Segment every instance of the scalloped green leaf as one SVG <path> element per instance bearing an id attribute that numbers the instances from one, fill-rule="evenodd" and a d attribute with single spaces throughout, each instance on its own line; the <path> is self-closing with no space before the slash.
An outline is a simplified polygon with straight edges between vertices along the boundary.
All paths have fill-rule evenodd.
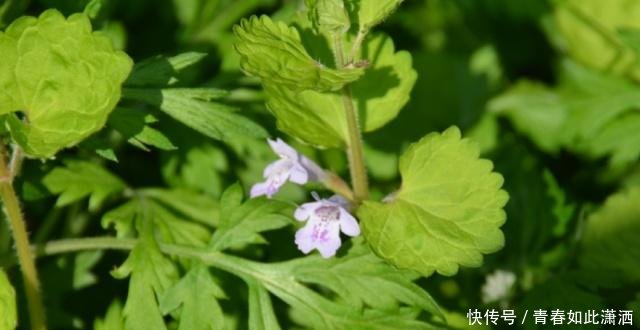
<path id="1" fill-rule="evenodd" d="M 609 197 L 601 208 L 587 218 L 583 236 L 580 244 L 581 248 L 580 263 L 583 268 L 593 270 L 599 270 L 622 275 L 631 282 L 640 280 L 640 248 L 637 243 L 640 238 L 640 187 L 636 187 L 624 192 L 617 193 Z M 615 256 L 615 262 L 612 262 L 612 256 Z"/>
<path id="2" fill-rule="evenodd" d="M 361 68 L 331 69 L 313 59 L 307 52 L 304 47 L 298 31 L 282 22 L 274 22 L 267 16 L 253 17 L 242 20 L 239 25 L 234 26 L 234 32 L 238 40 L 234 46 L 241 56 L 241 69 L 249 75 L 260 77 L 263 82 L 267 81 L 297 91 L 309 90 L 328 91 L 334 91 L 342 88 L 345 84 L 356 80 L 362 76 L 365 71 Z"/>
<path id="3" fill-rule="evenodd" d="M 503 183 L 503 176 L 492 171 L 493 165 L 489 160 L 479 159 L 479 149 L 475 143 L 467 139 L 462 139 L 458 127 L 451 127 L 441 134 L 435 133 L 429 134 L 409 148 L 400 159 L 399 167 L 402 178 L 402 188 L 385 202 L 365 201 L 358 211 L 363 233 L 368 243 L 377 254 L 396 266 L 417 271 L 427 277 L 435 271 L 444 275 L 454 275 L 461 266 L 476 267 L 481 265 L 484 254 L 495 252 L 504 246 L 504 236 L 500 229 L 506 218 L 503 208 L 509 198 L 507 192 L 500 189 Z"/>
<path id="4" fill-rule="evenodd" d="M 412 68 L 412 56 L 406 51 L 396 52 L 392 39 L 385 35 L 379 34 L 370 37 L 364 44 L 358 58 L 366 59 L 370 65 L 361 79 L 350 84 L 355 107 L 358 111 L 362 129 L 366 132 L 373 131 L 383 126 L 396 117 L 402 108 L 408 101 L 418 73 Z M 274 83 L 263 81 L 264 88 L 267 95 L 267 106 L 277 118 L 278 128 L 311 144 L 324 147 L 340 147 L 348 140 L 346 117 L 341 94 L 337 93 L 308 90 L 298 92 Z"/>
<path id="5" fill-rule="evenodd" d="M 350 26 L 350 20 L 343 0 L 305 0 L 305 3 L 308 9 L 309 20 L 313 23 L 315 29 L 320 32 L 335 32 L 342 33 L 348 31 Z"/>
<path id="6" fill-rule="evenodd" d="M 360 31 L 368 31 L 373 27 L 381 22 L 397 9 L 396 8 L 405 0 L 344 0 L 351 5 L 353 16 L 357 17 L 358 26 Z"/>
<path id="7" fill-rule="evenodd" d="M 10 114 L 7 121 L 13 138 L 30 156 L 45 158 L 51 157 L 62 148 L 73 146 L 104 126 L 108 116 L 120 98 L 121 85 L 131 71 L 132 61 L 124 52 L 114 50 L 109 38 L 98 32 L 92 32 L 90 21 L 85 15 L 75 14 L 66 19 L 57 10 L 47 10 L 37 18 L 25 16 L 12 23 L 0 37 L 0 52 L 3 58 L 0 62 L 0 114 Z M 14 112 L 21 112 L 25 117 L 21 119 Z"/>

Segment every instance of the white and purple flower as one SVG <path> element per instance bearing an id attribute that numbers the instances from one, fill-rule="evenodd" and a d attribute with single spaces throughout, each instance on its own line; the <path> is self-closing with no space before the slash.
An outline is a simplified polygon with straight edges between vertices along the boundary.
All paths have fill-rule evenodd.
<path id="1" fill-rule="evenodd" d="M 345 199 L 337 195 L 335 195 L 328 199 L 320 199 L 317 194 L 311 193 L 317 201 L 304 204 L 297 208 L 293 217 L 300 221 L 307 221 L 306 225 L 296 232 L 295 241 L 298 247 L 303 253 L 307 254 L 316 248 L 324 258 L 329 258 L 335 255 L 341 244 L 340 231 L 345 234 L 352 237 L 360 235 L 360 228 L 355 218 L 347 211 L 348 203 Z"/>
<path id="2" fill-rule="evenodd" d="M 323 174 L 323 170 L 317 165 L 307 158 L 300 154 L 294 149 L 279 138 L 276 140 L 267 140 L 272 149 L 280 158 L 266 167 L 263 173 L 263 177 L 267 180 L 252 186 L 250 194 L 252 198 L 265 195 L 270 199 L 288 180 L 301 185 L 306 183 L 310 180 L 319 180 Z"/>

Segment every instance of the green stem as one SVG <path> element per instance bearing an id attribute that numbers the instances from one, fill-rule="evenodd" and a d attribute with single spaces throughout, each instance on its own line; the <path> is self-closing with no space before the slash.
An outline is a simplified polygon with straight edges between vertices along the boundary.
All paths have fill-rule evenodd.
<path id="1" fill-rule="evenodd" d="M 36 245 L 33 249 L 38 257 L 44 256 L 48 256 L 66 253 L 90 250 L 132 250 L 137 243 L 137 239 L 121 239 L 110 237 L 90 237 L 88 238 L 84 238 L 64 239 L 48 242 L 43 245 Z"/>
<path id="2" fill-rule="evenodd" d="M 349 161 L 350 172 L 354 194 L 354 201 L 357 204 L 368 197 L 368 182 L 364 159 L 363 147 L 360 129 L 358 119 L 358 115 L 356 112 L 350 87 L 346 84 L 342 90 L 342 99 L 343 105 L 346 115 L 349 137 L 347 144 L 347 154 Z M 345 66 L 344 56 L 342 44 L 342 38 L 340 34 L 334 35 L 334 46 L 336 65 L 341 68 Z"/>
<path id="3" fill-rule="evenodd" d="M 12 185 L 13 174 L 8 170 L 6 162 L 6 147 L 0 144 L 0 197 L 4 205 L 4 210 L 11 229 L 16 249 L 18 260 L 21 266 L 23 281 L 28 304 L 28 308 L 30 317 L 31 329 L 40 330 L 46 329 L 45 320 L 44 308 L 39 291 L 40 286 L 33 256 L 31 252 L 29 240 L 23 215 L 20 208 L 20 204 Z"/>
<path id="4" fill-rule="evenodd" d="M 207 265 L 219 268 L 239 275 L 255 277 L 257 273 L 252 266 L 257 263 L 251 261 L 227 255 L 220 252 L 205 250 L 201 248 L 172 244 L 158 243 L 160 250 L 165 254 L 194 259 L 196 259 Z M 64 239 L 48 242 L 42 245 L 35 245 L 32 249 L 37 257 L 49 256 L 67 253 L 94 250 L 132 250 L 139 241 L 136 239 L 124 239 L 112 237 L 91 237 L 85 238 Z M 8 267 L 15 261 L 7 258 L 0 258 L 2 267 Z"/>

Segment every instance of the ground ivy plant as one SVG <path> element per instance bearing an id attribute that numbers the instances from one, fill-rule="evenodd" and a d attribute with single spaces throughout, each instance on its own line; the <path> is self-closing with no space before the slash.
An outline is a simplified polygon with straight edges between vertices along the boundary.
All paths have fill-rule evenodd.
<path id="1" fill-rule="evenodd" d="M 95 321 L 95 329 L 222 329 L 238 327 L 238 317 L 226 312 L 225 301 L 244 300 L 248 329 L 279 329 L 283 317 L 302 327 L 321 329 L 433 329 L 447 326 L 442 309 L 415 280 L 437 273 L 448 276 L 456 274 L 460 267 L 479 267 L 484 255 L 499 250 L 505 242 L 500 228 L 507 218 L 503 209 L 508 199 L 502 176 L 494 171 L 492 161 L 480 158 L 480 148 L 456 127 L 428 134 L 408 147 L 398 161 L 402 184 L 385 197 L 370 194 L 363 136 L 390 123 L 406 104 L 417 78 L 410 53 L 397 50 L 391 37 L 374 29 L 398 8 L 402 0 L 307 0 L 303 9 L 290 17 L 250 16 L 233 27 L 233 45 L 243 72 L 263 87 L 267 110 L 274 116 L 280 133 L 275 136 L 237 109 L 233 102 L 238 92 L 209 87 L 193 88 L 180 83 L 184 72 L 203 59 L 204 54 L 192 52 L 170 57 L 158 56 L 135 63 L 104 34 L 93 30 L 89 17 L 96 4 L 92 1 L 84 13 L 67 16 L 49 9 L 37 17 L 24 16 L 12 22 L 0 35 L 0 107 L 3 141 L 0 151 L 0 192 L 15 243 L 32 329 L 45 330 L 55 307 L 44 308 L 34 260 L 35 256 L 85 251 L 122 250 L 129 255 L 110 275 L 129 283 L 125 302 L 113 301 L 104 318 Z M 259 140 L 273 152 L 261 178 L 245 188 L 239 183 L 225 188 L 217 200 L 176 188 L 134 186 L 108 169 L 120 160 L 116 150 L 99 139 L 106 131 L 140 150 L 180 150 L 181 144 L 155 125 L 164 123 L 183 126 L 234 149 L 246 139 Z M 48 191 L 59 196 L 55 208 L 63 209 L 88 197 L 88 211 L 101 215 L 103 229 L 116 235 L 71 238 L 45 243 L 32 251 L 14 184 L 24 157 L 49 163 L 60 157 L 64 162 L 48 171 L 41 181 Z M 263 253 L 269 253 L 269 239 L 276 228 L 285 233 L 292 258 L 275 262 L 261 262 L 259 255 L 245 254 L 247 246 L 264 245 Z M 0 272 L 0 325 L 6 330 L 17 326 L 15 292 L 4 272 Z M 319 165 L 310 154 L 324 148 L 343 149 L 348 158 L 349 180 Z M 306 186 L 311 199 L 295 204 L 277 192 L 292 185 Z M 107 165 L 84 158 L 59 156 L 78 146 L 113 162 Z M 93 257 L 86 255 L 82 261 L 90 265 Z M 288 314 L 280 312 L 283 305 L 289 306 Z"/>

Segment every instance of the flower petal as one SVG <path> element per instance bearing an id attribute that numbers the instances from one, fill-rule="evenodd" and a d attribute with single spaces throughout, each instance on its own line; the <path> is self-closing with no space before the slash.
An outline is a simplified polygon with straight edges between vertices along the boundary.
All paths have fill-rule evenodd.
<path id="1" fill-rule="evenodd" d="M 302 228 L 297 231 L 295 237 L 295 242 L 299 250 L 306 254 L 310 253 L 315 247 L 315 242 L 312 237 L 312 235 L 314 224 L 310 222 Z"/>
<path id="2" fill-rule="evenodd" d="M 302 155 L 300 155 L 300 159 L 299 163 L 306 169 L 309 174 L 309 180 L 312 181 L 322 181 L 325 179 L 326 175 L 325 171 L 318 165 L 314 162 L 308 158 Z"/>
<path id="3" fill-rule="evenodd" d="M 352 237 L 358 236 L 361 233 L 359 225 L 355 218 L 349 213 L 345 210 L 341 208 L 340 211 L 340 219 L 339 217 L 341 231 L 345 234 Z"/>
<path id="4" fill-rule="evenodd" d="M 280 173 L 289 171 L 290 169 L 294 164 L 294 163 L 289 160 L 285 159 L 279 159 L 271 163 L 266 166 L 263 172 L 263 177 L 267 178 L 267 177 L 275 175 L 277 175 Z"/>
<path id="5" fill-rule="evenodd" d="M 306 203 L 301 205 L 295 210 L 294 217 L 299 221 L 306 221 L 311 215 L 316 208 L 319 207 L 320 202 L 312 202 L 310 203 Z"/>
<path id="6" fill-rule="evenodd" d="M 250 197 L 253 198 L 264 195 L 266 195 L 269 187 L 269 183 L 267 182 L 262 182 L 253 185 L 250 192 Z"/>
<path id="7" fill-rule="evenodd" d="M 337 251 L 341 245 L 341 240 L 340 238 L 338 224 L 332 224 L 327 227 L 328 232 L 325 239 L 317 241 L 316 246 L 323 258 L 329 258 L 335 255 Z"/>
<path id="8" fill-rule="evenodd" d="M 295 164 L 290 170 L 290 181 L 301 185 L 307 183 L 308 179 L 308 174 L 305 168 L 298 164 Z"/>
<path id="9" fill-rule="evenodd" d="M 291 160 L 298 160 L 298 154 L 296 150 L 279 138 L 278 137 L 275 141 L 268 139 L 268 143 L 269 143 L 273 151 L 282 158 L 287 158 Z"/>

